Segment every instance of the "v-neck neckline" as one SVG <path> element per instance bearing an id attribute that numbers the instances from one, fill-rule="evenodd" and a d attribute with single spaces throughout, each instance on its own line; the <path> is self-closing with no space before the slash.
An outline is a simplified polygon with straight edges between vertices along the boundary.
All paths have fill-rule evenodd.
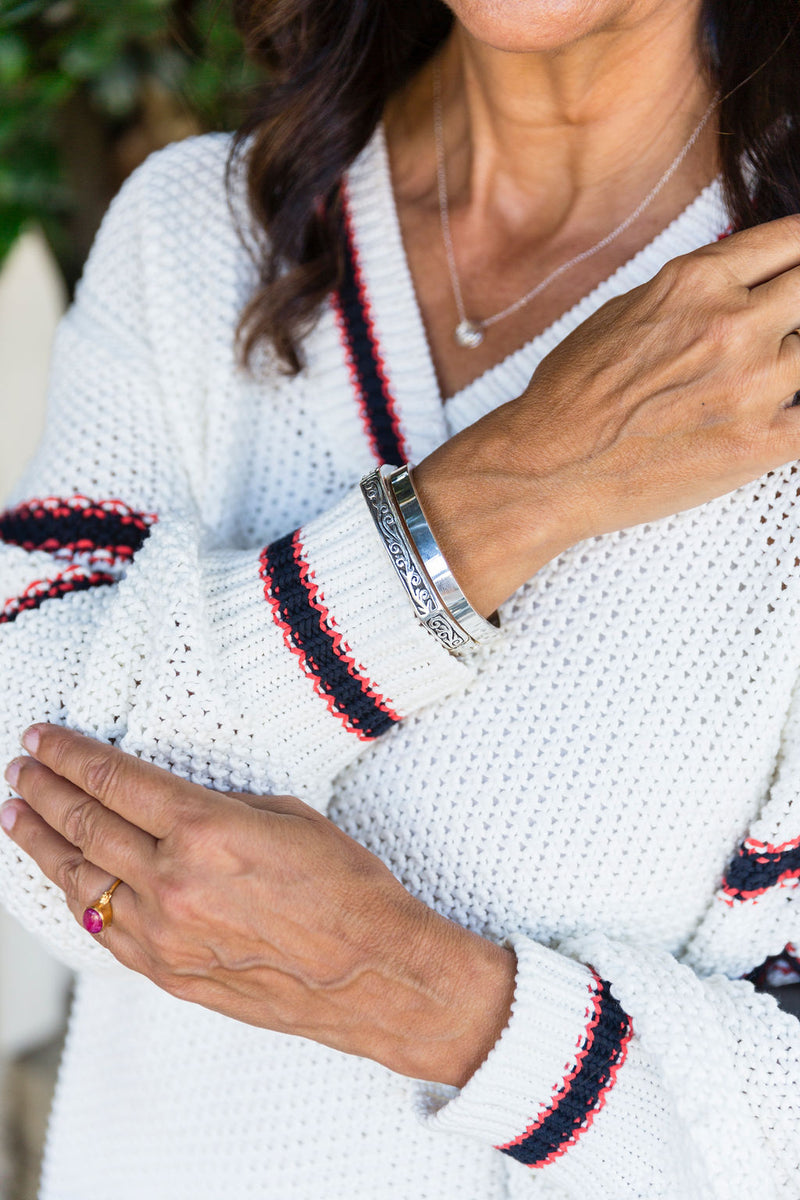
<path id="1" fill-rule="evenodd" d="M 347 198 L 354 240 L 359 259 L 362 285 L 369 304 L 371 319 L 412 461 L 418 461 L 444 440 L 523 391 L 539 362 L 566 336 L 608 300 L 648 281 L 668 260 L 720 238 L 730 225 L 718 179 L 707 186 L 661 231 L 639 251 L 531 339 L 446 398 L 441 395 L 433 358 L 407 257 L 392 184 L 390 163 L 383 122 L 379 122 L 373 135 L 347 173 Z"/>

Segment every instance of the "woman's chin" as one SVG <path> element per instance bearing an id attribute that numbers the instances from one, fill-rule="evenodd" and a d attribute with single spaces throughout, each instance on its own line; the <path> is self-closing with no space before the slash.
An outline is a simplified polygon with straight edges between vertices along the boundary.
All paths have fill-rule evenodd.
<path id="1" fill-rule="evenodd" d="M 635 8 L 657 8 L 664 0 L 644 4 L 639 0 L 498 0 L 448 0 L 448 6 L 471 37 L 495 49 L 512 53 L 529 53 L 555 51 L 565 48 L 591 33 L 599 31 Z"/>

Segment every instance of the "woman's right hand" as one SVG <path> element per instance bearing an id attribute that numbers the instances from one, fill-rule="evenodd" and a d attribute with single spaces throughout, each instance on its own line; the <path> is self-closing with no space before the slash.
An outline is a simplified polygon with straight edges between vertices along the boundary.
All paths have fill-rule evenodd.
<path id="1" fill-rule="evenodd" d="M 791 216 L 745 231 L 671 261 L 648 283 L 610 301 L 558 345 L 539 365 L 526 391 L 445 443 L 414 470 L 415 482 L 430 524 L 462 589 L 478 610 L 488 615 L 552 557 L 584 538 L 664 517 L 708 501 L 800 456 L 800 407 L 790 407 L 800 381 L 800 216 Z"/>

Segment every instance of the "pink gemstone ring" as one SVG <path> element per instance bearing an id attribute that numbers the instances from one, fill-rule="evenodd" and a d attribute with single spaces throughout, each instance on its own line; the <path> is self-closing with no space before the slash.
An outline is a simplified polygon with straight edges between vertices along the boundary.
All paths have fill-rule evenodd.
<path id="1" fill-rule="evenodd" d="M 117 879 L 99 898 L 95 903 L 84 910 L 82 918 L 82 922 L 85 929 L 92 934 L 98 934 L 111 924 L 113 920 L 113 911 L 111 903 L 111 897 L 121 881 Z"/>

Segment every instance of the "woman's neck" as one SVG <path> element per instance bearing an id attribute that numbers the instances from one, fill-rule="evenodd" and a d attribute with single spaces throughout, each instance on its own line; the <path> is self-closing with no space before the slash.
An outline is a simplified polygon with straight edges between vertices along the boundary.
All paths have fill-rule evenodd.
<path id="1" fill-rule="evenodd" d="M 648 208 L 618 239 L 564 275 L 513 316 L 492 325 L 479 349 L 459 349 L 452 337 L 458 320 L 442 242 L 433 127 L 433 73 L 438 65 L 442 86 L 442 125 L 447 173 L 447 202 L 460 284 L 468 317 L 481 320 L 509 306 L 570 259 L 602 241 L 638 207 L 685 144 L 711 100 L 711 89 L 703 74 L 697 32 L 699 0 L 632 0 L 626 20 L 590 33 L 565 48 L 511 52 L 478 40 L 458 23 L 440 52 L 387 106 L 385 122 L 394 189 L 404 241 L 443 394 L 450 395 L 537 334 L 637 252 L 689 204 L 716 173 L 717 129 L 713 117 L 679 169 Z M 647 6 L 651 15 L 632 12 Z"/>
<path id="2" fill-rule="evenodd" d="M 478 40 L 458 23 L 437 58 L 442 75 L 443 121 L 450 207 L 468 208 L 476 229 L 487 222 L 501 222 L 509 231 L 529 227 L 532 213 L 540 236 L 552 236 L 570 219 L 580 218 L 578 205 L 607 210 L 611 227 L 631 209 L 630 199 L 644 196 L 682 146 L 711 99 L 711 90 L 702 70 L 697 36 L 699 0 L 677 0 L 668 6 L 643 0 L 614 25 L 593 31 L 565 47 L 520 53 L 496 48 Z M 432 64 L 428 65 L 386 112 L 390 138 L 408 151 L 393 158 L 397 184 L 428 192 L 434 179 L 431 128 Z M 687 173 L 697 176 L 691 186 L 709 181 L 715 171 L 715 130 L 713 121 L 696 149 Z M 400 138 L 391 138 L 397 124 L 403 126 Z"/>

